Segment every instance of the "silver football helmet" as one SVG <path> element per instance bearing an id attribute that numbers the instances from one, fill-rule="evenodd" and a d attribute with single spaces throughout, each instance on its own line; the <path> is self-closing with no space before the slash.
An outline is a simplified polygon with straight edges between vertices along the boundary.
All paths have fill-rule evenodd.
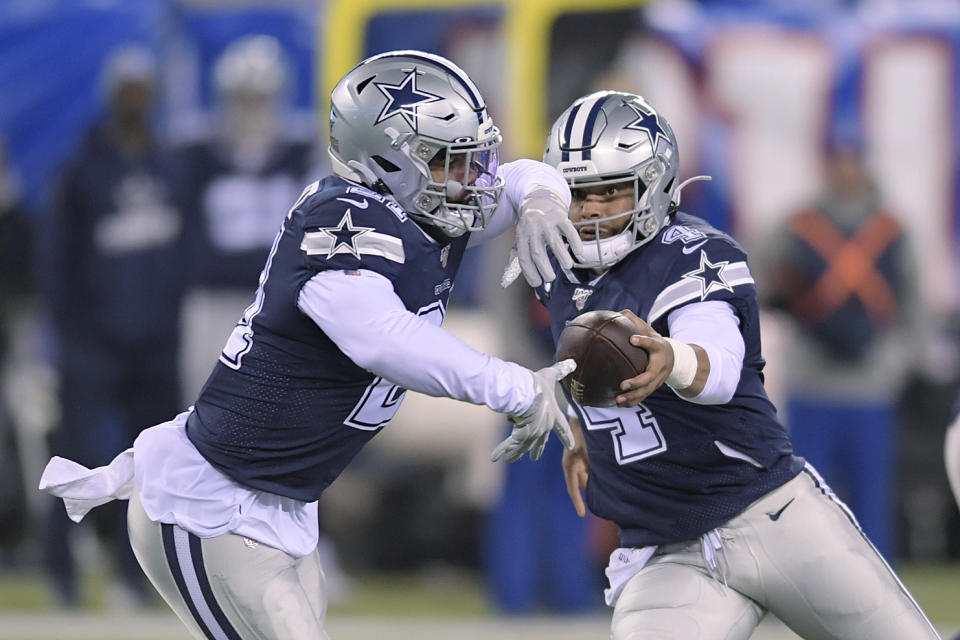
<path id="1" fill-rule="evenodd" d="M 288 67 L 282 47 L 276 38 L 266 35 L 251 35 L 238 39 L 227 46 L 214 65 L 213 76 L 215 86 L 222 95 L 241 92 L 274 96 L 284 89 L 288 79 Z"/>
<path id="2" fill-rule="evenodd" d="M 634 204 L 631 210 L 612 216 L 574 222 L 576 228 L 593 226 L 592 240 L 584 240 L 582 252 L 574 253 L 575 266 L 583 268 L 603 268 L 611 266 L 656 235 L 676 208 L 680 187 L 677 183 L 678 151 L 675 136 L 667 120 L 638 95 L 612 91 L 600 91 L 580 98 L 567 109 L 552 126 L 544 154 L 544 162 L 558 168 L 574 192 L 580 188 L 631 182 L 634 189 Z M 630 219 L 623 231 L 611 237 L 601 238 L 601 228 L 626 217 Z"/>
<path id="3" fill-rule="evenodd" d="M 282 109 L 287 96 L 289 74 L 287 62 L 280 43 L 275 37 L 264 35 L 253 35 L 240 38 L 230 44 L 218 58 L 214 66 L 212 76 L 219 112 L 221 133 L 234 148 L 245 151 L 239 154 L 264 161 L 279 134 Z"/>
<path id="4" fill-rule="evenodd" d="M 406 50 L 383 53 L 363 61 L 343 77 L 331 93 L 329 153 L 335 174 L 391 195 L 417 221 L 431 225 L 450 238 L 484 228 L 496 208 L 503 190 L 503 180 L 497 174 L 500 133 L 491 119 L 477 87 L 464 71 L 443 57 L 418 51 Z"/>

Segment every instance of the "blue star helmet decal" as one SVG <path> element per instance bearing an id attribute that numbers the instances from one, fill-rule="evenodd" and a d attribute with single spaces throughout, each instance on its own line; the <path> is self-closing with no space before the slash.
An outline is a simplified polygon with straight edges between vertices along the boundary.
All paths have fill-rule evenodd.
<path id="1" fill-rule="evenodd" d="M 375 86 L 386 96 L 387 100 L 374 125 L 396 115 L 401 115 L 414 131 L 418 131 L 417 116 L 417 106 L 442 100 L 442 96 L 417 89 L 416 83 L 417 77 L 417 70 L 414 66 L 397 86 L 386 83 L 374 82 Z"/>
<path id="2" fill-rule="evenodd" d="M 643 112 L 634 103 L 626 103 L 627 106 L 636 113 L 637 119 L 624 127 L 624 129 L 645 132 L 648 136 L 654 151 L 661 136 L 669 142 L 669 140 L 660 125 L 657 113 L 648 114 Z"/>
<path id="3" fill-rule="evenodd" d="M 337 227 L 322 227 L 317 230 L 332 238 L 333 242 L 328 251 L 327 257 L 329 258 L 338 253 L 344 253 L 348 252 L 360 259 L 360 253 L 356 242 L 358 237 L 373 230 L 373 227 L 354 227 L 350 210 L 348 209 L 339 223 Z"/>
<path id="4" fill-rule="evenodd" d="M 711 263 L 708 258 L 705 251 L 701 250 L 700 255 L 700 264 L 698 269 L 684 274 L 683 277 L 699 280 L 701 288 L 700 299 L 704 300 L 712 291 L 721 290 L 733 291 L 733 289 L 724 276 L 724 271 L 727 267 L 730 261 L 719 261 L 716 263 Z"/>

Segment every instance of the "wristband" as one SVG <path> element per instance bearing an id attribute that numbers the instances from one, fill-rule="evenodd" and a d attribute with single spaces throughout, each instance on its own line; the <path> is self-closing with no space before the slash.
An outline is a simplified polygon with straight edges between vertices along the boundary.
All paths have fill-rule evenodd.
<path id="1" fill-rule="evenodd" d="M 665 381 L 667 385 L 676 390 L 684 390 L 692 385 L 698 370 L 698 359 L 693 347 L 686 343 L 669 338 L 664 338 L 671 348 L 674 356 L 674 364 L 670 374 Z"/>

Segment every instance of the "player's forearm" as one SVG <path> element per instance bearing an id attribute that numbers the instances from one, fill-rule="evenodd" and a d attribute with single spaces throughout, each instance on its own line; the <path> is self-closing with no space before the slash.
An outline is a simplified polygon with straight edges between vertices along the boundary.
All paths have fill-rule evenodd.
<path id="1" fill-rule="evenodd" d="M 366 341 L 362 366 L 406 388 L 433 396 L 444 397 L 486 405 L 496 411 L 511 414 L 523 413 L 532 403 L 534 395 L 533 379 L 529 370 L 519 365 L 476 351 L 448 332 L 405 310 L 398 310 L 375 319 L 371 324 L 372 334 L 381 336 L 382 341 Z"/>
<path id="2" fill-rule="evenodd" d="M 524 367 L 476 351 L 448 332 L 407 310 L 386 278 L 365 271 L 360 275 L 345 275 L 341 272 L 325 272 L 316 276 L 303 287 L 298 304 L 345 354 L 358 365 L 405 388 L 434 396 L 441 396 L 486 405 L 498 412 L 518 414 L 528 409 L 535 395 L 533 374 Z"/>
<path id="3" fill-rule="evenodd" d="M 668 318 L 672 340 L 692 350 L 692 354 L 682 355 L 675 350 L 675 359 L 688 359 L 686 367 L 693 375 L 686 378 L 684 386 L 671 385 L 680 396 L 699 404 L 725 404 L 731 400 L 739 383 L 742 370 L 745 347 L 739 328 L 739 322 L 729 304 L 721 302 L 709 302 L 690 305 L 677 310 Z M 675 368 L 685 363 L 675 361 Z"/>
<path id="4" fill-rule="evenodd" d="M 471 235 L 470 245 L 474 245 L 496 236 L 516 225 L 520 204 L 529 193 L 539 188 L 548 188 L 558 193 L 568 205 L 570 201 L 569 188 L 564 178 L 555 168 L 535 160 L 522 159 L 501 165 L 497 173 L 505 181 L 505 190 L 496 211 L 487 227 L 482 231 Z"/>

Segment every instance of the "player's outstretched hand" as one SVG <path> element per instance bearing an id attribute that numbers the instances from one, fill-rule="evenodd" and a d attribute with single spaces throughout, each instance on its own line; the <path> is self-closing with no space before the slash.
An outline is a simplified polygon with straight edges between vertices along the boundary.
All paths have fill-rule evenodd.
<path id="1" fill-rule="evenodd" d="M 559 400 L 558 381 L 576 369 L 576 364 L 571 358 L 534 372 L 536 391 L 535 398 L 530 408 L 522 414 L 508 416 L 514 424 L 511 434 L 494 449 L 490 459 L 495 462 L 504 457 L 511 462 L 518 460 L 529 450 L 531 460 L 539 460 L 551 431 L 555 431 L 565 448 L 570 449 L 574 446 L 573 435 Z"/>
<path id="2" fill-rule="evenodd" d="M 562 461 L 562 466 L 566 482 L 568 494 L 578 515 L 584 518 L 586 514 L 586 508 L 581 491 L 586 489 L 589 473 L 589 461 L 585 441 L 578 420 L 572 419 L 571 426 L 574 438 L 574 448 L 564 451 Z"/>
<path id="3" fill-rule="evenodd" d="M 648 365 L 644 372 L 634 377 L 621 382 L 620 389 L 624 392 L 616 397 L 617 407 L 635 407 L 663 384 L 672 371 L 674 364 L 674 353 L 667 341 L 647 323 L 632 312 L 626 309 L 619 312 L 634 323 L 641 335 L 630 337 L 630 345 L 647 350 L 649 357 Z"/>
<path id="4" fill-rule="evenodd" d="M 533 189 L 523 200 L 519 206 L 515 246 L 501 279 L 501 287 L 507 287 L 522 273 L 531 287 L 537 287 L 543 282 L 549 282 L 555 279 L 556 275 L 550 263 L 547 251 L 548 246 L 561 266 L 568 269 L 574 265 L 570 250 L 580 251 L 581 240 L 568 215 L 569 209 L 562 195 L 547 187 Z"/>

